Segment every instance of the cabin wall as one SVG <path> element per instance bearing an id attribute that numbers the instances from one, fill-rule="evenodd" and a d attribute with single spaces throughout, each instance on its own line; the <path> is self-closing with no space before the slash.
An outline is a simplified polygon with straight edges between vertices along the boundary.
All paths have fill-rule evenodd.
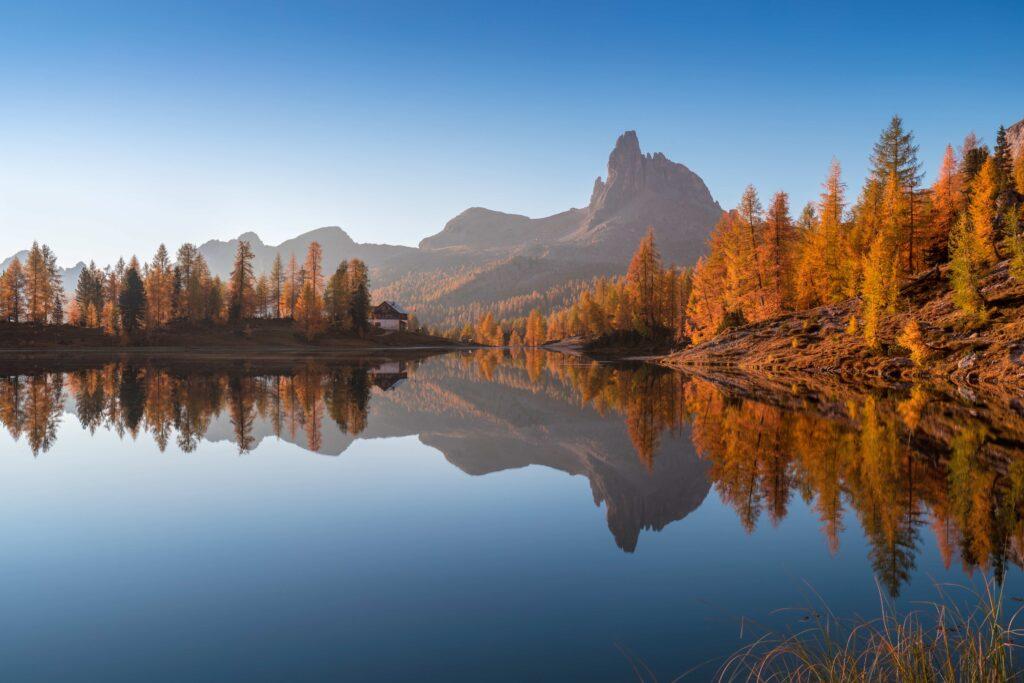
<path id="1" fill-rule="evenodd" d="M 404 328 L 403 320 L 397 319 L 373 319 L 371 324 L 383 330 L 387 330 L 398 331 Z"/>

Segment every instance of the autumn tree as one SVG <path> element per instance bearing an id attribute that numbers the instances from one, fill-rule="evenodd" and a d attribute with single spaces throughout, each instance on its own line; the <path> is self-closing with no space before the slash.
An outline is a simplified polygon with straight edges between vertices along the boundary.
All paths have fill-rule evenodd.
<path id="1" fill-rule="evenodd" d="M 173 272 L 165 245 L 160 244 L 156 253 L 145 274 L 145 283 L 147 323 L 151 326 L 159 326 L 168 323 L 173 315 Z"/>
<path id="2" fill-rule="evenodd" d="M 281 317 L 290 318 L 294 318 L 295 314 L 295 306 L 302 284 L 298 265 L 294 253 L 292 253 L 289 260 L 284 276 L 280 300 L 280 313 Z"/>
<path id="3" fill-rule="evenodd" d="M 25 312 L 25 278 L 20 259 L 16 256 L 10 263 L 0 278 L 0 318 L 15 323 L 20 322 Z"/>
<path id="4" fill-rule="evenodd" d="M 53 309 L 54 291 L 45 253 L 38 243 L 34 242 L 28 254 L 25 270 L 25 299 L 26 311 L 29 321 L 36 323 L 47 323 Z"/>
<path id="5" fill-rule="evenodd" d="M 248 240 L 239 240 L 232 271 L 230 275 L 229 283 L 228 318 L 232 321 L 236 321 L 246 318 L 252 317 L 253 311 L 254 285 L 254 275 L 253 264 L 254 254 Z"/>
<path id="6" fill-rule="evenodd" d="M 982 323 L 987 317 L 985 302 L 980 290 L 980 275 L 991 247 L 984 243 L 983 239 L 964 216 L 956 225 L 950 235 L 950 271 L 949 275 L 953 292 L 953 301 L 964 314 L 971 324 Z"/>
<path id="7" fill-rule="evenodd" d="M 657 318 L 658 304 L 657 298 L 658 288 L 658 278 L 661 272 L 661 260 L 655 245 L 653 228 L 649 228 L 645 236 L 641 241 L 630 262 L 626 274 L 627 290 L 633 302 L 633 314 L 640 332 L 648 334 L 654 333 L 658 322 Z"/>
<path id="8" fill-rule="evenodd" d="M 525 345 L 530 346 L 541 346 L 546 340 L 546 329 L 545 320 L 538 309 L 535 308 L 530 311 L 526 324 L 524 340 Z"/>
<path id="9" fill-rule="evenodd" d="M 947 249 L 949 234 L 956 222 L 959 213 L 964 209 L 963 180 L 952 145 L 947 145 L 937 179 L 932 189 L 932 204 L 935 210 L 933 222 L 932 239 L 932 247 L 939 253 L 945 254 Z"/>
<path id="10" fill-rule="evenodd" d="M 269 317 L 270 301 L 270 290 L 269 279 L 264 273 L 257 278 L 254 290 L 254 313 L 257 317 L 264 318 Z"/>
<path id="11" fill-rule="evenodd" d="M 282 318 L 282 292 L 284 281 L 284 275 L 280 253 L 276 253 L 273 262 L 269 278 L 269 292 L 272 308 L 272 317 L 277 318 Z"/>
<path id="12" fill-rule="evenodd" d="M 295 304 L 294 317 L 298 328 L 307 340 L 312 340 L 322 332 L 325 324 L 322 295 L 323 284 L 322 265 L 322 247 L 315 241 L 309 245 L 304 266 L 304 276 L 299 297 Z"/>
<path id="13" fill-rule="evenodd" d="M 779 191 L 773 197 L 764 221 L 764 245 L 763 249 L 767 283 L 768 300 L 766 315 L 770 316 L 792 308 L 794 297 L 793 272 L 793 258 L 796 246 L 795 241 L 796 235 L 789 209 L 789 198 L 787 192 Z"/>
<path id="14" fill-rule="evenodd" d="M 992 263 L 997 256 L 996 246 L 998 234 L 996 228 L 996 201 L 999 189 L 998 182 L 996 161 L 994 157 L 989 157 L 983 164 L 972 185 L 972 191 L 969 210 L 971 225 L 977 238 L 977 245 L 980 250 L 979 256 L 983 264 L 987 265 Z"/>
<path id="15" fill-rule="evenodd" d="M 883 232 L 875 237 L 863 267 L 864 275 L 862 290 L 861 315 L 864 339 L 871 348 L 879 347 L 879 327 L 888 315 L 895 314 L 898 296 L 898 273 L 896 249 L 892 237 Z"/>

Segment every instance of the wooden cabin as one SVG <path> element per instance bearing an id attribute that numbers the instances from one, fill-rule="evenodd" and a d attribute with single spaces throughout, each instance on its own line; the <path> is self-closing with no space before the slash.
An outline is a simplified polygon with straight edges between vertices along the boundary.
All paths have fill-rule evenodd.
<path id="1" fill-rule="evenodd" d="M 370 316 L 370 321 L 371 325 L 378 329 L 393 331 L 404 331 L 407 327 L 409 314 L 394 301 L 383 301 L 372 309 Z"/>

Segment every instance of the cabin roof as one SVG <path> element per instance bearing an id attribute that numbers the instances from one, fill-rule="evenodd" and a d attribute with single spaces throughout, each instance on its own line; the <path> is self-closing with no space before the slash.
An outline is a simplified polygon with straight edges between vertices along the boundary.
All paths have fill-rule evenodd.
<path id="1" fill-rule="evenodd" d="M 373 308 L 373 313 L 380 313 L 387 312 L 388 308 L 401 315 L 408 315 L 407 311 L 402 308 L 396 301 L 384 301 Z"/>

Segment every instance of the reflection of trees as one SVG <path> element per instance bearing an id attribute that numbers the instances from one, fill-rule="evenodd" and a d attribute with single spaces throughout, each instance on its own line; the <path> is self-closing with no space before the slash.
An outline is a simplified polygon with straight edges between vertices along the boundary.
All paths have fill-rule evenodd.
<path id="1" fill-rule="evenodd" d="M 56 429 L 62 415 L 63 401 L 63 390 L 62 377 L 58 374 L 40 374 L 29 377 L 26 383 L 26 395 L 24 417 L 24 432 L 33 454 L 49 450 L 56 438 Z"/>
<path id="2" fill-rule="evenodd" d="M 1022 517 L 1024 510 L 1024 462 L 1012 462 L 1006 469 L 981 454 L 987 437 L 984 427 L 964 425 L 949 444 L 949 463 L 914 450 L 908 437 L 917 428 L 927 401 L 919 390 L 902 402 L 886 402 L 870 397 L 849 403 L 844 414 L 826 417 L 811 411 L 788 410 L 748 399 L 731 399 L 708 382 L 692 380 L 685 393 L 692 420 L 692 436 L 700 454 L 712 462 L 711 476 L 723 500 L 735 509 L 744 528 L 753 531 L 763 511 L 775 522 L 784 517 L 790 496 L 796 491 L 818 511 L 830 550 L 837 551 L 845 506 L 853 508 L 870 544 L 870 560 L 879 579 L 894 597 L 914 570 L 921 529 L 929 518 L 947 566 L 954 547 L 959 547 L 965 567 L 991 567 L 1000 577 L 1009 559 L 1021 565 Z"/>
<path id="3" fill-rule="evenodd" d="M 33 453 L 45 452 L 53 444 L 62 412 L 65 387 L 74 399 L 78 420 L 90 433 L 103 426 L 123 437 L 125 433 L 135 439 L 141 431 L 149 434 L 162 452 L 173 437 L 182 451 L 193 452 L 210 427 L 214 417 L 226 411 L 239 452 L 246 452 L 256 447 L 255 425 L 258 418 L 266 420 L 278 436 L 286 426 L 293 436 L 300 428 L 305 431 L 307 448 L 320 449 L 322 422 L 326 413 L 346 433 L 357 434 L 365 428 L 371 387 L 366 368 L 348 367 L 327 370 L 314 364 L 303 365 L 290 374 L 261 375 L 249 372 L 177 373 L 155 367 L 130 364 L 112 364 L 99 368 L 63 373 L 0 377 L 0 421 L 16 440 L 24 435 Z"/>

